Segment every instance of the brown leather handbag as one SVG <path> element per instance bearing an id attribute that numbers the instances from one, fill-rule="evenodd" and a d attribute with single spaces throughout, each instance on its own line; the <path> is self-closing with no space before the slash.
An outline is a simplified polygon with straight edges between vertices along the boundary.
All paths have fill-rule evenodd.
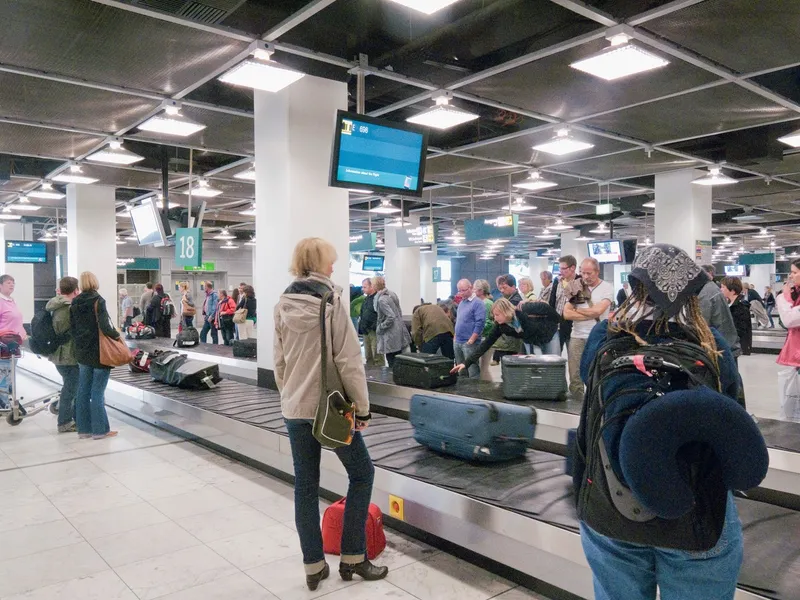
<path id="1" fill-rule="evenodd" d="M 116 367 L 126 365 L 130 362 L 132 354 L 120 336 L 116 339 L 106 336 L 99 324 L 98 300 L 94 307 L 98 327 L 99 345 L 99 361 L 101 365 L 108 367 Z"/>

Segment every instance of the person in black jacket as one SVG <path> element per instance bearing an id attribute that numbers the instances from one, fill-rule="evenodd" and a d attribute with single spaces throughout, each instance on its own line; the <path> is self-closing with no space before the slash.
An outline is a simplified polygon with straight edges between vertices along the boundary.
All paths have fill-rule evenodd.
<path id="1" fill-rule="evenodd" d="M 255 339 L 256 335 L 255 327 L 257 320 L 257 306 L 254 288 L 250 285 L 244 285 L 242 289 L 242 298 L 240 298 L 240 305 L 236 309 L 243 308 L 247 310 L 246 318 L 244 323 L 239 324 L 238 328 L 240 340 Z"/>
<path id="2" fill-rule="evenodd" d="M 377 311 L 374 302 L 376 292 L 372 285 L 371 279 L 368 278 L 362 281 L 362 291 L 365 296 L 361 309 L 358 333 L 363 336 L 363 342 L 366 361 L 366 366 L 374 366 L 383 367 L 385 363 L 383 355 L 377 353 Z"/>
<path id="3" fill-rule="evenodd" d="M 521 303 L 516 309 L 506 297 L 496 300 L 491 310 L 496 324 L 474 353 L 461 364 L 456 365 L 451 372 L 457 373 L 473 364 L 477 364 L 483 354 L 487 352 L 503 334 L 511 338 L 522 339 L 525 344 L 532 348 L 538 348 L 545 354 L 560 354 L 560 343 L 558 337 L 558 331 L 560 320 L 558 313 L 546 302 L 534 301 Z"/>
<path id="4" fill-rule="evenodd" d="M 741 281 L 738 277 L 725 277 L 721 282 L 721 292 L 729 302 L 729 307 L 739 339 L 741 348 L 740 352 L 734 352 L 735 359 L 740 355 L 750 355 L 752 348 L 752 324 L 750 312 L 750 306 L 743 296 L 743 285 Z"/>
<path id="5" fill-rule="evenodd" d="M 75 419 L 79 438 L 101 439 L 116 436 L 118 431 L 111 431 L 105 407 L 104 396 L 110 374 L 110 368 L 100 364 L 99 335 L 104 335 L 118 340 L 120 333 L 112 326 L 105 300 L 98 294 L 99 284 L 97 277 L 92 272 L 83 272 L 80 276 L 81 293 L 73 299 L 70 309 L 70 325 L 79 372 L 78 389 L 75 402 Z"/>
<path id="6" fill-rule="evenodd" d="M 164 312 L 165 300 L 171 300 L 170 296 L 164 291 L 163 285 L 159 283 L 154 286 L 154 294 L 149 305 L 147 310 L 149 317 L 149 321 L 154 329 L 156 337 L 171 338 L 171 319 L 174 315 L 175 307 L 172 307 L 173 315 L 166 315 Z"/>
<path id="7" fill-rule="evenodd" d="M 616 296 L 616 300 L 617 308 L 623 304 L 630 294 L 630 287 L 628 283 L 624 283 L 622 288 L 618 291 Z"/>

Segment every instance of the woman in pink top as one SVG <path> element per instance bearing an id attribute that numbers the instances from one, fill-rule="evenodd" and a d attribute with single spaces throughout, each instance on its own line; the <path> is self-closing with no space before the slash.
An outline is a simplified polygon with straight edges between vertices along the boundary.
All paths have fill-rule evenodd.
<path id="1" fill-rule="evenodd" d="M 15 281 L 13 277 L 7 274 L 0 276 L 0 332 L 6 331 L 14 333 L 18 335 L 24 340 L 27 336 L 23 326 L 23 317 L 21 312 L 15 302 L 11 297 L 15 288 Z"/>

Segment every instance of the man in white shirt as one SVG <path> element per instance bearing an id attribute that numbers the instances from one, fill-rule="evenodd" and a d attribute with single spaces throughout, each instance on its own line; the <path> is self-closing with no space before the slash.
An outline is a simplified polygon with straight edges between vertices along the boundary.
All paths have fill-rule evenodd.
<path id="1" fill-rule="evenodd" d="M 569 299 L 565 305 L 563 315 L 566 320 L 574 321 L 568 348 L 569 388 L 573 399 L 582 400 L 584 396 L 584 385 L 580 377 L 580 368 L 581 358 L 588 338 L 594 326 L 599 322 L 608 318 L 610 308 L 614 300 L 614 290 L 611 284 L 600 279 L 600 267 L 598 261 L 592 258 L 586 258 L 581 264 L 581 275 L 583 286 L 582 293 Z"/>

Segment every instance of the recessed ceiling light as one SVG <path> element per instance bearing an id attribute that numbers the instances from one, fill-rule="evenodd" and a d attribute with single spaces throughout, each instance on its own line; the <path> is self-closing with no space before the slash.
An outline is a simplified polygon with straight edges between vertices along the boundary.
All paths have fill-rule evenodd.
<path id="1" fill-rule="evenodd" d="M 213 239 L 222 240 L 232 240 L 237 237 L 229 232 L 228 228 L 224 228 L 216 235 L 215 235 Z"/>
<path id="2" fill-rule="evenodd" d="M 52 180 L 61 183 L 90 184 L 97 183 L 99 179 L 87 176 L 82 174 L 82 169 L 80 165 L 75 164 L 70 166 L 68 172 L 62 172 L 54 176 Z"/>
<path id="3" fill-rule="evenodd" d="M 708 174 L 692 181 L 693 184 L 708 186 L 725 185 L 738 183 L 737 180 L 721 173 L 721 167 L 716 166 L 714 167 L 709 167 L 709 171 Z"/>
<path id="4" fill-rule="evenodd" d="M 533 210 L 536 210 L 537 206 L 527 204 L 523 197 L 517 197 L 512 204 L 510 210 L 514 212 L 521 212 Z"/>
<path id="5" fill-rule="evenodd" d="M 39 239 L 39 241 L 50 242 L 55 242 L 57 238 L 54 236 L 48 231 L 43 234 Z"/>
<path id="6" fill-rule="evenodd" d="M 452 92 L 444 92 L 433 97 L 436 105 L 407 119 L 408 122 L 430 127 L 441 130 L 445 130 L 479 118 L 477 114 L 449 105 L 449 101 L 452 97 Z"/>
<path id="7" fill-rule="evenodd" d="M 551 233 L 549 229 L 545 228 L 544 227 L 542 234 L 536 235 L 535 236 L 536 238 L 541 239 L 555 239 L 559 237 L 558 234 L 555 234 Z"/>
<path id="8" fill-rule="evenodd" d="M 20 220 L 22 219 L 22 215 L 17 214 L 13 214 L 5 212 L 0 212 L 0 220 Z"/>
<path id="9" fill-rule="evenodd" d="M 223 249 L 229 250 L 236 249 L 239 247 L 238 245 L 229 240 L 226 244 L 221 245 L 220 248 Z"/>
<path id="10" fill-rule="evenodd" d="M 257 49 L 253 54 L 253 58 L 247 59 L 235 66 L 219 77 L 220 81 L 234 85 L 272 92 L 277 92 L 302 78 L 304 73 L 287 68 L 273 61 L 271 57 L 274 52 L 273 47 L 265 43 L 262 48 Z"/>
<path id="11" fill-rule="evenodd" d="M 255 181 L 256 177 L 255 166 L 254 163 L 249 169 L 245 170 L 233 175 L 233 178 L 251 181 Z"/>
<path id="12" fill-rule="evenodd" d="M 459 0 L 391 0 L 394 2 L 413 9 L 428 15 L 432 14 L 440 10 L 457 2 Z"/>
<path id="13" fill-rule="evenodd" d="M 391 203 L 389 199 L 382 199 L 380 205 L 374 208 L 370 208 L 370 212 L 381 214 L 392 214 L 396 213 L 401 212 L 401 209 L 394 207 Z"/>
<path id="14" fill-rule="evenodd" d="M 560 231 L 573 229 L 573 226 L 564 224 L 563 219 L 558 218 L 554 225 L 550 226 L 550 229 L 553 230 Z"/>
<path id="15" fill-rule="evenodd" d="M 116 244 L 119 245 L 123 245 L 127 243 L 126 241 L 118 236 L 116 236 Z"/>
<path id="16" fill-rule="evenodd" d="M 246 246 L 256 246 L 256 238 L 254 237 L 248 241 L 243 244 Z"/>
<path id="17" fill-rule="evenodd" d="M 134 153 L 122 147 L 121 141 L 116 139 L 109 141 L 108 146 L 89 155 L 86 160 L 113 164 L 129 165 L 144 160 L 144 157 Z"/>
<path id="18" fill-rule="evenodd" d="M 631 36 L 618 28 L 614 28 L 608 31 L 607 39 L 611 42 L 611 47 L 587 58 L 574 62 L 570 66 L 576 69 L 606 80 L 611 81 L 639 73 L 666 66 L 669 61 L 630 43 Z"/>
<path id="19" fill-rule="evenodd" d="M 22 197 L 19 202 L 10 205 L 10 208 L 15 210 L 22 211 L 32 212 L 39 211 L 41 207 L 34 205 L 30 204 L 26 198 L 23 202 Z"/>
<path id="20" fill-rule="evenodd" d="M 27 193 L 27 196 L 36 198 L 45 199 L 61 199 L 65 197 L 65 194 L 53 190 L 52 184 L 48 182 L 43 182 L 40 190 L 35 190 Z"/>
<path id="21" fill-rule="evenodd" d="M 583 235 L 582 235 L 575 238 L 575 241 L 591 241 L 597 238 L 595 238 Z"/>
<path id="22" fill-rule="evenodd" d="M 202 130 L 207 127 L 180 114 L 181 104 L 175 101 L 169 101 L 170 103 L 164 107 L 164 113 L 152 116 L 137 127 L 141 130 L 182 137 L 186 137 Z"/>
<path id="23" fill-rule="evenodd" d="M 604 223 L 601 222 L 595 229 L 590 230 L 591 233 L 605 234 L 609 232 Z"/>
<path id="24" fill-rule="evenodd" d="M 800 148 L 800 129 L 785 136 L 778 138 L 778 142 L 779 141 L 792 147 L 796 148 Z"/>
<path id="25" fill-rule="evenodd" d="M 211 187 L 206 179 L 199 179 L 197 187 L 191 189 L 191 195 L 201 197 L 215 197 L 221 195 L 222 191 Z M 183 193 L 188 195 L 190 193 L 189 189 L 183 191 Z"/>
<path id="26" fill-rule="evenodd" d="M 392 220 L 385 222 L 385 226 L 388 227 L 408 228 L 411 227 L 411 223 L 401 218 L 397 218 Z"/>
<path id="27" fill-rule="evenodd" d="M 539 171 L 531 171 L 529 178 L 518 183 L 513 184 L 515 187 L 535 191 L 559 186 L 558 183 L 549 181 L 542 179 Z"/>
<path id="28" fill-rule="evenodd" d="M 654 200 L 650 200 L 652 201 L 647 202 L 642 205 L 643 208 L 656 208 L 656 204 Z"/>
<path id="29" fill-rule="evenodd" d="M 560 156 L 592 148 L 593 144 L 573 139 L 570 135 L 569 129 L 563 128 L 556 131 L 556 136 L 547 142 L 534 146 L 533 149 L 555 155 Z"/>
<path id="30" fill-rule="evenodd" d="M 240 211 L 239 214 L 247 216 L 256 216 L 256 205 L 257 204 L 253 203 L 250 208 Z"/>

